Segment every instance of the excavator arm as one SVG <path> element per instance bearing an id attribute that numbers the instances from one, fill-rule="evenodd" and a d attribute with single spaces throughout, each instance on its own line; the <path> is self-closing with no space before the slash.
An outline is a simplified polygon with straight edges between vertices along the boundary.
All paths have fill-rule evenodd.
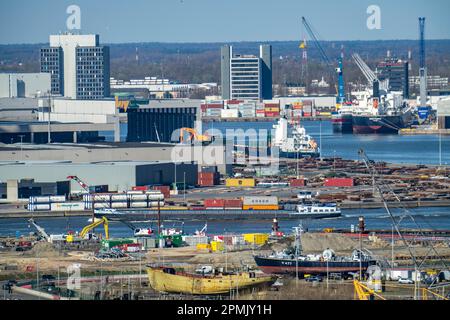
<path id="1" fill-rule="evenodd" d="M 189 128 L 181 128 L 180 131 L 180 142 L 183 143 L 185 142 L 185 134 L 188 133 L 189 135 L 188 141 L 192 142 L 194 139 L 194 141 L 203 142 L 209 142 L 211 141 L 211 137 L 207 135 L 202 135 L 198 133 L 195 129 Z"/>
<path id="2" fill-rule="evenodd" d="M 95 228 L 103 224 L 104 226 L 105 234 L 105 238 L 108 239 L 109 239 L 109 223 L 106 217 L 102 217 L 101 219 L 96 219 L 89 225 L 83 228 L 83 229 L 80 234 L 80 237 L 83 238 L 87 235 L 86 234 Z"/>

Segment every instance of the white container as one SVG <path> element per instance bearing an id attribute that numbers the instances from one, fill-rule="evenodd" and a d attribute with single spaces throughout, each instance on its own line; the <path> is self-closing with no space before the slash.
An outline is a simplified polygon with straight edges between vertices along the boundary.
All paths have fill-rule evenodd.
<path id="1" fill-rule="evenodd" d="M 135 191 L 127 191 L 127 194 L 130 195 L 141 195 L 145 193 L 142 191 L 137 190 Z"/>
<path id="2" fill-rule="evenodd" d="M 66 201 L 66 197 L 64 196 L 38 196 L 36 197 L 31 197 L 30 202 L 33 203 L 37 203 L 35 204 L 41 203 L 64 202 Z"/>
<path id="3" fill-rule="evenodd" d="M 50 204 L 31 204 L 29 205 L 28 206 L 28 210 L 31 211 L 46 211 L 50 210 Z"/>
<path id="4" fill-rule="evenodd" d="M 111 208 L 116 209 L 121 209 L 128 208 L 128 204 L 125 202 L 114 202 L 111 204 Z M 107 206 L 106 208 L 108 208 Z"/>
<path id="5" fill-rule="evenodd" d="M 130 200 L 133 201 L 147 201 L 147 195 L 143 194 L 132 194 L 134 195 L 130 195 Z"/>
<path id="6" fill-rule="evenodd" d="M 147 202 L 132 202 L 130 205 L 131 208 L 147 208 Z"/>
<path id="7" fill-rule="evenodd" d="M 156 208 L 158 207 L 158 201 L 151 201 L 153 202 L 149 202 L 149 207 Z M 159 203 L 160 207 L 164 207 L 165 206 L 165 202 L 163 201 L 159 201 Z"/>
<path id="8" fill-rule="evenodd" d="M 122 201 L 127 201 L 128 197 L 126 194 L 113 194 L 115 195 L 111 195 L 111 200 L 114 201 L 119 201 L 124 202 Z"/>
<path id="9" fill-rule="evenodd" d="M 248 196 L 243 198 L 243 205 L 278 205 L 278 198 L 273 196 Z"/>
<path id="10" fill-rule="evenodd" d="M 83 202 L 76 202 L 74 203 L 53 203 L 50 205 L 51 211 L 60 212 L 82 211 L 86 210 L 85 209 L 85 206 Z"/>
<path id="11" fill-rule="evenodd" d="M 153 201 L 164 200 L 164 195 L 160 192 L 156 193 L 147 193 L 148 199 L 149 201 Z"/>
<path id="12" fill-rule="evenodd" d="M 92 198 L 96 202 L 104 201 L 109 202 L 111 198 L 111 195 L 109 194 L 98 194 L 94 195 L 85 195 L 84 198 L 85 200 L 83 201 L 87 201 L 92 202 Z"/>

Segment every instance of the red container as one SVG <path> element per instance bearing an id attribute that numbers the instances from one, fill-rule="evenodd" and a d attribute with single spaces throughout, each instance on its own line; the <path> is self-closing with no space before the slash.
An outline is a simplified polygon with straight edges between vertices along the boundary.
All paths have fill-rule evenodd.
<path id="1" fill-rule="evenodd" d="M 266 108 L 279 108 L 280 106 L 280 104 L 272 103 L 265 103 L 264 106 Z"/>
<path id="2" fill-rule="evenodd" d="M 224 208 L 225 202 L 223 199 L 205 199 L 204 202 L 204 207 L 207 208 Z"/>
<path id="3" fill-rule="evenodd" d="M 192 206 L 191 205 L 190 210 L 195 211 L 204 211 L 207 209 L 203 206 L 201 206 L 195 205 L 197 206 Z"/>
<path id="4" fill-rule="evenodd" d="M 278 117 L 280 116 L 280 112 L 272 112 L 274 111 L 268 112 L 266 110 L 265 115 L 267 117 Z"/>
<path id="5" fill-rule="evenodd" d="M 136 187 L 132 187 L 132 191 L 148 191 L 148 186 L 134 186 Z"/>
<path id="6" fill-rule="evenodd" d="M 312 115 L 312 113 L 310 112 L 303 112 L 303 117 L 311 117 Z"/>
<path id="7" fill-rule="evenodd" d="M 324 186 L 329 187 L 353 187 L 354 185 L 354 179 L 352 178 L 327 178 L 326 180 L 325 178 Z"/>
<path id="8" fill-rule="evenodd" d="M 242 209 L 243 201 L 239 199 L 226 199 L 224 202 L 224 207 L 227 208 L 231 208 Z"/>
<path id="9" fill-rule="evenodd" d="M 233 104 L 231 105 L 235 104 L 239 104 L 245 102 L 241 100 L 229 100 L 228 99 L 227 104 Z"/>
<path id="10" fill-rule="evenodd" d="M 303 187 L 307 184 L 305 184 L 305 180 L 303 179 L 291 179 L 289 183 L 291 187 Z"/>
<path id="11" fill-rule="evenodd" d="M 165 200 L 166 199 L 170 198 L 170 187 L 168 186 L 155 186 L 154 185 L 153 190 L 157 191 L 161 191 L 161 192 L 164 196 Z"/>
<path id="12" fill-rule="evenodd" d="M 198 185 L 201 186 L 205 186 L 203 187 L 218 185 L 220 182 L 220 174 L 216 172 L 200 172 L 198 175 Z"/>

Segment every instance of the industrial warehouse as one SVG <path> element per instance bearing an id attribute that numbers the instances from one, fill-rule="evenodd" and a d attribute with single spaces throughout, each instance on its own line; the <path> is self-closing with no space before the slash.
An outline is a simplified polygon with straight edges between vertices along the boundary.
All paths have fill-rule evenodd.
<path id="1" fill-rule="evenodd" d="M 234 0 L 219 5 L 203 1 L 188 1 L 128 4 L 110 2 L 105 7 L 92 2 L 51 5 L 42 0 L 28 6 L 18 3 L 1 4 L 3 30 L 15 29 L 0 34 L 0 300 L 143 301 L 147 312 L 153 301 L 168 319 L 173 315 L 212 318 L 226 307 L 229 317 L 278 316 L 277 300 L 367 300 L 416 300 L 434 300 L 437 304 L 450 299 L 450 67 L 450 35 L 443 0 L 421 6 L 412 1 L 404 11 L 404 4 L 382 1 L 378 4 L 321 3 L 280 0 L 276 7 L 258 4 L 259 15 L 250 14 L 255 4 Z M 339 24 L 325 8 L 336 8 L 357 18 Z M 67 19 L 64 27 L 58 14 Z"/>

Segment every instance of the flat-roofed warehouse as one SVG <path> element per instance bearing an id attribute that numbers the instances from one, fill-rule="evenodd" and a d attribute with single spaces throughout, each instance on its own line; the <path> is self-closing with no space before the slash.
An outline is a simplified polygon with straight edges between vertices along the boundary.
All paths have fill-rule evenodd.
<path id="1" fill-rule="evenodd" d="M 75 175 L 89 185 L 108 185 L 109 191 L 113 191 L 121 192 L 131 190 L 133 186 L 156 185 L 169 185 L 176 181 L 180 183 L 186 182 L 187 185 L 195 185 L 197 182 L 197 164 L 176 164 L 168 162 L 132 162 L 134 161 L 114 162 L 76 163 L 60 161 L 56 162 L 44 161 L 46 162 L 4 162 L 0 163 L 0 176 L 3 181 L 12 180 L 21 180 L 33 178 L 37 181 L 45 181 L 47 182 L 67 180 L 68 176 Z M 72 181 L 71 188 L 72 192 L 81 191 L 81 187 L 76 183 Z M 176 171 L 177 179 L 175 179 L 175 169 Z"/>

